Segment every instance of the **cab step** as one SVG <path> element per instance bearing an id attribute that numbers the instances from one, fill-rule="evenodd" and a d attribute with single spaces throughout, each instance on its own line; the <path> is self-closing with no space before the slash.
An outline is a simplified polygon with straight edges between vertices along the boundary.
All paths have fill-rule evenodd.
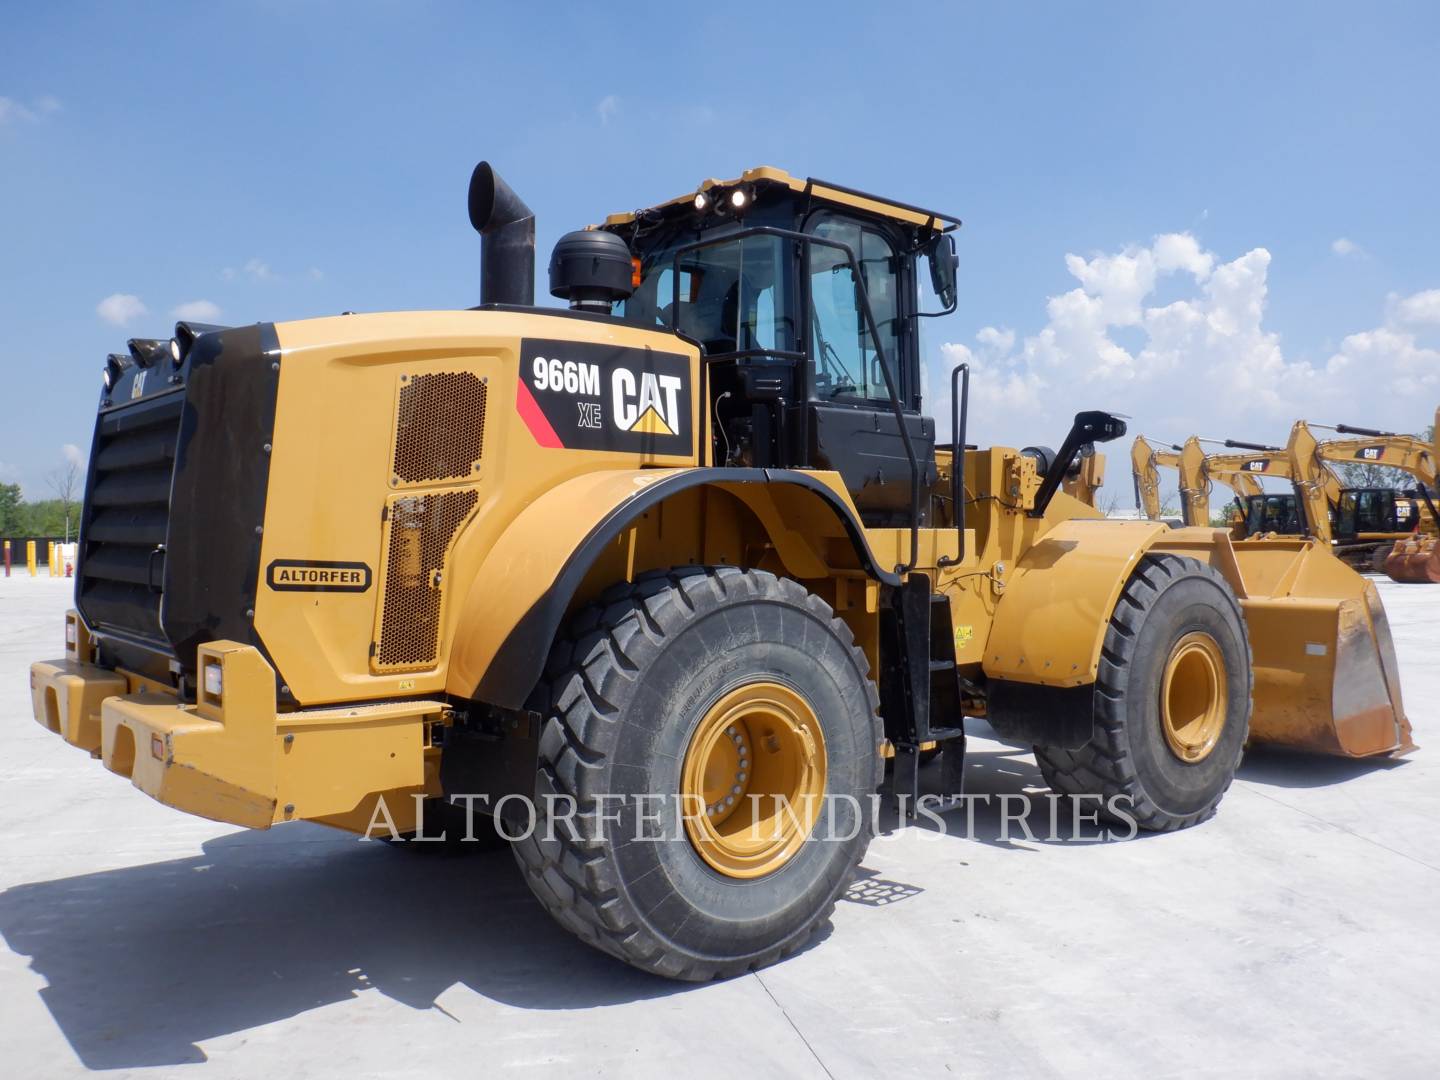
<path id="1" fill-rule="evenodd" d="M 922 747 L 938 742 L 945 753 L 946 794 L 957 794 L 964 753 L 963 702 L 956 658 L 949 596 L 933 592 L 930 577 L 914 572 L 900 587 L 890 590 L 890 602 L 882 613 L 882 651 L 881 692 L 886 734 L 895 749 L 889 793 L 898 800 L 904 797 L 907 815 L 913 817 L 919 790 L 919 766 Z"/>

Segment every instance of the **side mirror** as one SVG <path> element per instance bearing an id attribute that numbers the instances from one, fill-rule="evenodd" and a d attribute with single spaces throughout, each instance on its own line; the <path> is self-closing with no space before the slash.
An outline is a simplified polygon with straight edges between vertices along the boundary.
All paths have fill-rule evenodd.
<path id="1" fill-rule="evenodd" d="M 953 311 L 957 304 L 957 279 L 958 261 L 953 236 L 946 234 L 936 234 L 925 246 L 924 251 L 929 263 L 931 285 L 934 292 L 944 307 L 946 313 Z"/>

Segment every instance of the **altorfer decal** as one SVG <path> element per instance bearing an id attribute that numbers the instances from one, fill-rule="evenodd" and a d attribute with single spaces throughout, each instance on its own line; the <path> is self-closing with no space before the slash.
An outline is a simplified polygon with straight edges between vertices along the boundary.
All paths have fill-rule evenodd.
<path id="1" fill-rule="evenodd" d="M 572 341 L 524 339 L 522 345 L 516 408 L 539 445 L 547 447 L 628 452 L 652 455 L 690 455 L 693 447 L 689 358 L 681 354 Z"/>
<path id="2" fill-rule="evenodd" d="M 342 562 L 318 560 L 276 559 L 269 564 L 266 575 L 267 586 L 276 591 L 341 592 L 365 592 L 371 587 L 372 575 L 370 567 L 362 562 Z"/>

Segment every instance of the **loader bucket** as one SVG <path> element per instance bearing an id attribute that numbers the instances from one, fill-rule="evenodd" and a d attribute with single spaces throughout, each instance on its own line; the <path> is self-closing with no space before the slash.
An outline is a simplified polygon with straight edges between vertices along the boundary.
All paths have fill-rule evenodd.
<path id="1" fill-rule="evenodd" d="M 1395 653 L 1385 613 L 1374 585 L 1312 541 L 1247 541 L 1233 545 L 1247 595 L 1242 600 L 1253 654 L 1255 679 L 1251 742 L 1348 757 L 1397 756 L 1415 748 L 1402 702 Z"/>
<path id="2" fill-rule="evenodd" d="M 1405 583 L 1440 583 L 1440 548 L 1435 538 L 1428 536 L 1397 541 L 1393 549 L 1384 561 L 1384 570 L 1393 581 Z"/>

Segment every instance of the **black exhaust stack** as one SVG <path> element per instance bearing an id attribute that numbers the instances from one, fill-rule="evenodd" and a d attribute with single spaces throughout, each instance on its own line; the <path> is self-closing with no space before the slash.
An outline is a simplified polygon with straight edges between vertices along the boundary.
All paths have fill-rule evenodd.
<path id="1" fill-rule="evenodd" d="M 534 305 L 535 221 L 533 212 L 498 175 L 487 161 L 475 166 L 470 182 L 468 198 L 470 222 L 482 238 L 481 267 L 481 304 Z"/>

